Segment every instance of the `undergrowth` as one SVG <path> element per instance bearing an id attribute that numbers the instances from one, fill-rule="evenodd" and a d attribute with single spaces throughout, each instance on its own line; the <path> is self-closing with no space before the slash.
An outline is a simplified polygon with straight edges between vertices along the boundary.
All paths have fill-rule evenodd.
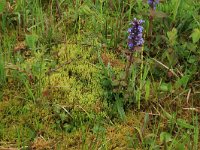
<path id="1" fill-rule="evenodd" d="M 126 0 L 121 1 L 117 0 L 35 0 L 26 1 L 22 0 L 0 0 L 0 121 L 0 149 L 10 148 L 25 149 L 181 149 L 199 149 L 199 122 L 198 118 L 200 111 L 199 99 L 200 95 L 200 76 L 199 72 L 200 58 L 199 44 L 200 40 L 200 5 L 198 0 L 162 0 L 158 1 Z M 130 23 L 135 18 L 143 20 L 141 24 L 143 29 L 140 35 L 127 38 L 132 32 L 136 33 L 133 22 L 130 31 Z M 139 44 L 135 41 L 140 38 Z M 133 44 L 138 44 L 136 48 Z"/>

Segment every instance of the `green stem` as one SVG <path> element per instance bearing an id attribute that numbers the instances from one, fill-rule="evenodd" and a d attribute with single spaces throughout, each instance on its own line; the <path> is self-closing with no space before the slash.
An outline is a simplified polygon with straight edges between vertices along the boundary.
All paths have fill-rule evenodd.
<path id="1" fill-rule="evenodd" d="M 153 8 L 149 8 L 152 9 L 149 11 L 153 13 L 150 13 L 149 20 L 149 24 L 148 37 L 148 46 L 150 46 L 152 39 L 152 34 L 153 26 L 153 22 L 154 16 L 152 15 L 156 12 L 155 11 Z"/>
<path id="2" fill-rule="evenodd" d="M 140 73 L 140 85 L 139 90 L 140 92 L 138 93 L 140 93 L 138 97 L 138 109 L 140 109 L 140 103 L 141 97 L 141 93 L 143 86 L 143 69 L 144 67 L 143 56 L 144 58 L 143 53 L 143 48 L 142 46 L 141 55 L 141 60 Z"/>
<path id="3" fill-rule="evenodd" d="M 129 72 L 133 59 L 133 52 L 131 52 L 130 56 L 126 70 L 126 74 L 125 79 L 128 83 L 128 78 Z"/>

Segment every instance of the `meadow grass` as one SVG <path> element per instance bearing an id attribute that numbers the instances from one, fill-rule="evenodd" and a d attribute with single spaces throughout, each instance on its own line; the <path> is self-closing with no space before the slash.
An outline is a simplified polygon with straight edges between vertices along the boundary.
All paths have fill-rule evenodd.
<path id="1" fill-rule="evenodd" d="M 45 0 L 33 0 L 29 1 L 19 0 L 0 0 L 0 121 L 0 149 L 12 148 L 21 149 L 113 149 L 170 149 L 190 149 L 198 150 L 200 146 L 199 133 L 200 91 L 199 64 L 200 52 L 199 48 L 200 38 L 200 3 L 196 0 L 170 0 L 160 1 L 155 10 L 150 8 L 147 1 L 137 0 Z M 144 43 L 141 49 L 131 53 L 127 45 L 128 28 L 134 17 L 145 20 L 143 33 Z"/>

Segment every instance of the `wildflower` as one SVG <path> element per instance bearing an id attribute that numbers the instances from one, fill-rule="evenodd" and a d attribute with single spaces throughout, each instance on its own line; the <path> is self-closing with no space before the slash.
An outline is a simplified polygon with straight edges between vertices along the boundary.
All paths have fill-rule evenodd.
<path id="1" fill-rule="evenodd" d="M 128 37 L 128 46 L 130 50 L 134 50 L 134 48 L 138 46 L 142 46 L 144 42 L 144 40 L 142 36 L 143 36 L 143 30 L 142 23 L 144 23 L 144 21 L 142 20 L 137 20 L 135 17 L 134 19 L 131 23 L 132 27 L 128 29 L 129 36 Z"/>
<path id="2" fill-rule="evenodd" d="M 148 4 L 149 4 L 151 8 L 155 10 L 156 8 L 156 6 L 159 2 L 159 0 L 148 0 Z"/>

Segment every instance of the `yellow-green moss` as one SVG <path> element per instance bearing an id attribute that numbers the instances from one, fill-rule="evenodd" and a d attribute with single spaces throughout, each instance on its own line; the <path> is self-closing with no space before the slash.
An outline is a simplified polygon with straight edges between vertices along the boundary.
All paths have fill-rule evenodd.
<path id="1" fill-rule="evenodd" d="M 92 48 L 82 48 L 79 46 L 75 44 L 68 44 L 66 45 L 61 45 L 56 48 L 53 49 L 52 53 L 56 52 L 58 53 L 58 57 L 59 63 L 61 67 L 57 70 L 56 71 L 51 73 L 47 78 L 46 76 L 46 88 L 47 86 L 50 90 L 51 94 L 50 100 L 51 98 L 55 103 L 69 105 L 71 104 L 80 105 L 85 108 L 91 109 L 92 106 L 95 107 L 96 102 L 100 100 L 102 98 L 103 90 L 99 81 L 99 74 L 100 72 L 96 66 L 89 61 L 92 59 L 97 56 L 92 56 L 93 50 Z M 65 64 L 64 66 L 62 65 Z"/>

